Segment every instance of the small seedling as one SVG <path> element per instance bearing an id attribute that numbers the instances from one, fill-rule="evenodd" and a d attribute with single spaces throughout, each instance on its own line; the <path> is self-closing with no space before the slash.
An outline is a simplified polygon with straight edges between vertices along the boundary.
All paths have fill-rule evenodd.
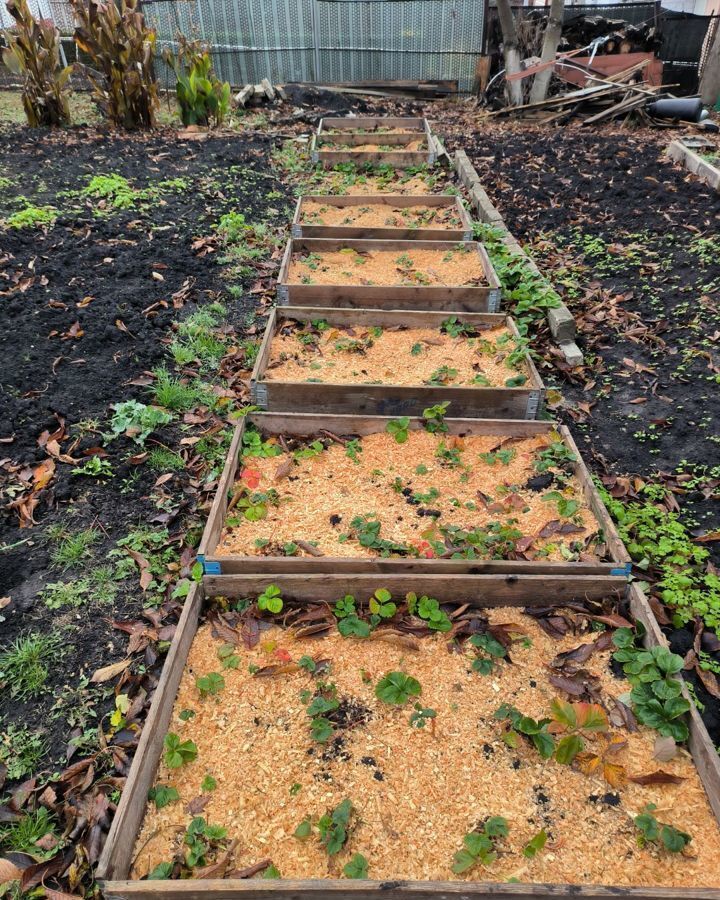
<path id="1" fill-rule="evenodd" d="M 180 737 L 176 734 L 171 732 L 166 735 L 164 741 L 165 752 L 164 757 L 164 761 L 167 767 L 172 769 L 179 768 L 183 765 L 191 762 L 195 760 L 197 756 L 197 746 L 190 740 L 181 741 Z"/>
<path id="2" fill-rule="evenodd" d="M 343 868 L 343 872 L 348 878 L 355 879 L 367 879 L 368 875 L 368 860 L 360 853 L 355 853 L 351 859 Z"/>
<path id="3" fill-rule="evenodd" d="M 206 774 L 201 784 L 200 788 L 202 792 L 210 792 L 214 791 L 217 787 L 217 782 L 215 778 L 210 774 Z"/>
<path id="4" fill-rule="evenodd" d="M 487 819 L 481 832 L 476 830 L 468 833 L 463 839 L 463 848 L 455 853 L 452 868 L 453 873 L 461 874 L 469 870 L 479 863 L 489 865 L 496 859 L 497 855 L 495 848 L 496 843 L 499 839 L 507 837 L 509 830 L 508 824 L 505 818 L 500 816 L 494 816 Z"/>
<path id="5" fill-rule="evenodd" d="M 516 707 L 504 702 L 495 712 L 494 717 L 499 720 L 505 720 L 509 723 L 502 735 L 503 742 L 512 749 L 517 746 L 520 734 L 525 736 L 535 747 L 543 759 L 548 759 L 552 756 L 555 749 L 555 742 L 548 730 L 548 726 L 552 720 L 548 718 L 537 720 L 522 714 Z"/>
<path id="6" fill-rule="evenodd" d="M 643 847 L 650 843 L 655 844 L 659 843 L 668 851 L 672 853 L 680 853 L 692 839 L 688 833 L 678 830 L 672 826 L 660 823 L 653 814 L 656 808 L 655 804 L 650 803 L 645 806 L 644 812 L 635 817 L 634 822 L 638 832 L 637 840 L 638 846 Z"/>
<path id="7" fill-rule="evenodd" d="M 441 608 L 438 600 L 424 595 L 418 598 L 416 594 L 412 592 L 406 595 L 406 599 L 408 604 L 408 610 L 411 615 L 416 615 L 425 621 L 428 627 L 432 630 L 444 633 L 452 630 L 452 624 L 448 616 Z"/>
<path id="8" fill-rule="evenodd" d="M 437 711 L 432 708 L 423 708 L 419 702 L 414 703 L 414 711 L 411 715 L 409 721 L 410 725 L 419 729 L 425 728 L 429 720 L 431 723 L 431 727 L 434 727 L 434 721 L 437 715 Z"/>
<path id="9" fill-rule="evenodd" d="M 375 693 L 378 698 L 385 703 L 399 706 L 403 705 L 412 697 L 420 696 L 422 690 L 420 684 L 416 679 L 401 672 L 394 671 L 387 674 L 376 685 Z"/>
<path id="10" fill-rule="evenodd" d="M 180 796 L 176 788 L 171 786 L 157 785 L 148 791 L 148 799 L 155 804 L 156 809 L 160 810 L 171 803 L 176 802 L 180 800 Z"/>
<path id="11" fill-rule="evenodd" d="M 374 616 L 378 616 L 382 619 L 392 618 L 397 611 L 397 606 L 392 600 L 392 596 L 388 590 L 379 587 L 369 601 L 369 607 L 371 612 Z"/>
<path id="12" fill-rule="evenodd" d="M 531 840 L 527 842 L 523 848 L 523 855 L 528 859 L 533 859 L 544 847 L 547 841 L 547 834 L 544 829 L 542 829 L 536 833 Z"/>
<path id="13" fill-rule="evenodd" d="M 283 602 L 280 589 L 276 585 L 271 584 L 257 597 L 257 604 L 260 611 L 267 611 L 273 614 L 279 614 L 283 608 Z"/>
<path id="14" fill-rule="evenodd" d="M 409 417 L 401 417 L 401 418 L 390 420 L 386 426 L 386 432 L 392 436 L 396 442 L 400 444 L 405 443 L 408 439 Z"/>
<path id="15" fill-rule="evenodd" d="M 495 665 L 495 660 L 505 658 L 507 654 L 506 648 L 490 634 L 486 632 L 481 634 L 475 634 L 470 637 L 469 643 L 476 648 L 478 652 L 472 664 L 472 670 L 478 672 L 483 675 L 488 675 L 493 672 Z"/>
<path id="16" fill-rule="evenodd" d="M 447 432 L 447 426 L 444 419 L 451 401 L 444 401 L 444 402 L 425 408 L 422 413 L 425 428 L 428 432 L 433 433 Z"/>
<path id="17" fill-rule="evenodd" d="M 322 844 L 330 856 L 335 855 L 341 851 L 347 841 L 349 824 L 354 808 L 352 802 L 348 799 L 344 799 L 331 813 L 323 815 L 317 823 Z"/>
<path id="18" fill-rule="evenodd" d="M 197 677 L 195 683 L 202 699 L 212 696 L 218 695 L 225 687 L 225 680 L 223 676 L 215 672 L 211 672 L 206 675 Z"/>
<path id="19" fill-rule="evenodd" d="M 233 644 L 227 643 L 218 648 L 217 654 L 218 658 L 221 662 L 222 667 L 226 669 L 238 669 L 240 665 L 240 658 L 235 652 L 235 648 Z"/>

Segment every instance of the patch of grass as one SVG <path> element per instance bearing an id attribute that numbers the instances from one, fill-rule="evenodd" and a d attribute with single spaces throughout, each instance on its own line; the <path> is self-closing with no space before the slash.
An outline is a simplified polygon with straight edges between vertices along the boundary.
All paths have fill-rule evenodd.
<path id="1" fill-rule="evenodd" d="M 207 388 L 198 382 L 187 382 L 172 376 L 167 369 L 160 368 L 155 370 L 156 381 L 153 390 L 153 399 L 156 404 L 172 411 L 188 411 L 199 405 L 213 406 L 215 398 Z"/>
<path id="2" fill-rule="evenodd" d="M 92 547 L 99 539 L 99 535 L 96 529 L 91 527 L 75 533 L 62 532 L 57 545 L 51 550 L 50 557 L 53 565 L 60 568 L 66 569 L 74 567 L 92 555 Z"/>
<path id="3" fill-rule="evenodd" d="M 224 340 L 214 332 L 219 328 L 227 310 L 221 303 L 213 303 L 196 311 L 177 326 L 177 337 L 171 344 L 169 349 L 177 365 L 186 365 L 198 359 L 204 369 L 214 369 L 225 354 L 227 348 Z"/>
<path id="4" fill-rule="evenodd" d="M 31 632 L 19 637 L 15 641 L 0 652 L 0 686 L 9 691 L 12 697 L 24 698 L 41 694 L 49 674 L 47 665 L 56 655 L 62 643 L 61 636 L 54 632 L 43 634 L 39 632 Z"/>
<path id="5" fill-rule="evenodd" d="M 59 839 L 55 830 L 56 824 L 55 819 L 45 807 L 39 807 L 38 809 L 23 816 L 19 821 L 0 828 L 0 850 L 7 852 L 16 852 L 28 854 L 39 861 L 49 858 L 57 852 L 57 846 L 45 851 L 37 846 L 37 842 L 46 835 L 51 834 L 54 838 Z"/>
<path id="6" fill-rule="evenodd" d="M 11 781 L 15 781 L 33 773 L 48 749 L 48 744 L 40 733 L 27 728 L 11 724 L 0 729 L 0 760 L 7 768 L 7 778 Z"/>
<path id="7" fill-rule="evenodd" d="M 179 453 L 173 451 L 163 447 L 156 447 L 151 450 L 148 456 L 147 465 L 154 470 L 165 472 L 172 471 L 181 471 L 185 469 L 185 462 Z"/>

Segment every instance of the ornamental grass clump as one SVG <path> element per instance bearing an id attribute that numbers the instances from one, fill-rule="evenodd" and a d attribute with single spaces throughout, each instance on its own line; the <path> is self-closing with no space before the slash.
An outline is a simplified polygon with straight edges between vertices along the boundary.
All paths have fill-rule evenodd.
<path id="1" fill-rule="evenodd" d="M 31 13 L 26 0 L 7 0 L 6 8 L 17 24 L 4 32 L 8 47 L 2 51 L 2 60 L 11 72 L 22 77 L 22 103 L 30 127 L 69 125 L 70 117 L 67 86 L 73 67 L 60 65 L 60 34 L 54 24 L 48 20 L 36 20 Z"/>
<path id="2" fill-rule="evenodd" d="M 77 64 L 79 70 L 86 75 L 92 86 L 94 100 L 114 126 L 131 130 L 153 128 L 159 103 L 153 60 L 156 35 L 147 25 L 138 0 L 118 0 L 114 2 L 99 0 L 70 0 L 77 23 L 73 38 L 78 47 L 90 57 L 91 65 Z"/>

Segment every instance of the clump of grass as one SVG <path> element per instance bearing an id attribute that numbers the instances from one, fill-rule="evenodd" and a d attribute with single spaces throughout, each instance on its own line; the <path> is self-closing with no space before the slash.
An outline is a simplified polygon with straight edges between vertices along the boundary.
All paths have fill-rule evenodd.
<path id="1" fill-rule="evenodd" d="M 66 569 L 76 566 L 83 560 L 92 555 L 92 546 L 100 539 L 97 530 L 91 527 L 75 533 L 62 532 L 57 544 L 52 550 L 50 555 L 53 565 Z"/>
<path id="2" fill-rule="evenodd" d="M 37 809 L 23 816 L 19 821 L 0 828 L 0 849 L 4 852 L 17 852 L 31 855 L 37 860 L 41 861 L 57 853 L 57 845 L 46 851 L 41 850 L 36 843 L 49 833 L 56 838 L 54 817 L 44 806 Z"/>
<path id="3" fill-rule="evenodd" d="M 7 768 L 7 778 L 11 781 L 15 781 L 33 773 L 48 749 L 48 744 L 40 734 L 27 728 L 11 724 L 0 730 L 0 760 Z"/>
<path id="4" fill-rule="evenodd" d="M 154 373 L 157 378 L 153 389 L 154 401 L 157 405 L 175 411 L 188 411 L 200 405 L 211 407 L 215 405 L 216 399 L 207 386 L 196 380 L 189 383 L 173 377 L 165 368 L 157 368 Z"/>
<path id="5" fill-rule="evenodd" d="M 0 653 L 0 687 L 9 691 L 12 697 L 23 699 L 41 694 L 49 674 L 47 664 L 56 654 L 62 642 L 61 637 L 57 633 L 43 634 L 36 632 L 31 632 L 18 638 Z"/>
<path id="6" fill-rule="evenodd" d="M 165 472 L 172 471 L 181 471 L 185 469 L 185 463 L 180 454 L 163 447 L 156 447 L 151 450 L 148 456 L 147 464 L 154 470 Z"/>
<path id="7" fill-rule="evenodd" d="M 196 311 L 178 326 L 177 338 L 171 344 L 169 349 L 177 365 L 186 365 L 196 360 L 205 368 L 214 368 L 226 353 L 226 343 L 215 332 L 226 313 L 225 307 L 219 303 L 213 303 Z"/>

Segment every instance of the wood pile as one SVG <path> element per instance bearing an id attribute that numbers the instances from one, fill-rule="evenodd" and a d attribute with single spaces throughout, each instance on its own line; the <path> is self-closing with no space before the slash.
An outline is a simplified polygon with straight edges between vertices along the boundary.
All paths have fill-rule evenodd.
<path id="1" fill-rule="evenodd" d="M 236 105 L 244 108 L 248 106 L 257 106 L 274 102 L 278 100 L 283 101 L 287 100 L 287 96 L 282 86 L 278 85 L 273 86 L 269 79 L 265 78 L 258 84 L 246 84 L 233 98 Z"/>
<path id="2" fill-rule="evenodd" d="M 669 85 L 652 85 L 642 79 L 642 70 L 648 65 L 648 59 L 613 75 L 606 77 L 589 69 L 585 87 L 564 92 L 537 103 L 528 103 L 514 107 L 506 107 L 491 113 L 492 116 L 523 115 L 537 115 L 538 120 L 543 123 L 562 124 L 572 121 L 578 121 L 585 126 L 620 118 L 626 122 L 634 118 L 644 124 L 656 124 L 644 109 L 648 103 L 666 93 Z M 562 78 L 562 72 L 556 69 L 556 73 Z"/>

